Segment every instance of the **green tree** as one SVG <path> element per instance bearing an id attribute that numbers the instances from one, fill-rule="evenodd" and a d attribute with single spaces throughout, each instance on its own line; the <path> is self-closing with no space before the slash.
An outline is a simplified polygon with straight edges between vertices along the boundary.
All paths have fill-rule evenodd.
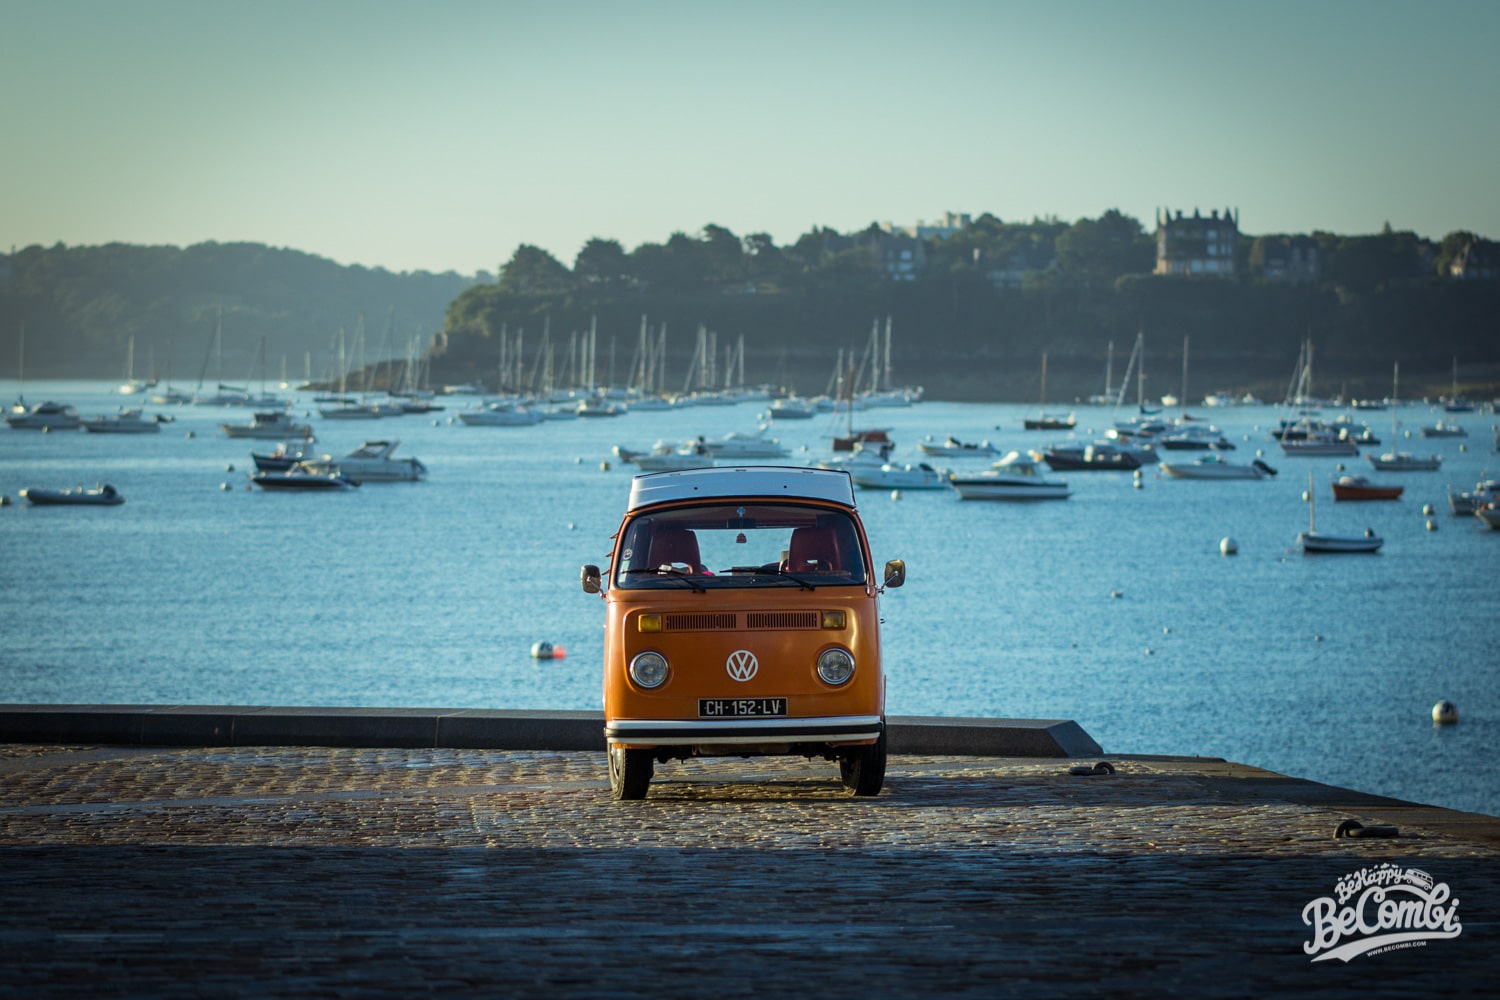
<path id="1" fill-rule="evenodd" d="M 1065 278 L 1086 287 L 1102 287 L 1110 285 L 1122 275 L 1150 272 L 1154 259 L 1154 247 L 1139 221 L 1111 208 L 1097 220 L 1081 219 L 1058 236 L 1056 242 L 1057 263 Z"/>
<path id="2" fill-rule="evenodd" d="M 770 235 L 765 233 L 755 233 L 745 236 L 742 243 L 746 276 L 752 281 L 763 282 L 775 282 L 779 280 L 786 265 L 785 257 Z"/>
<path id="3" fill-rule="evenodd" d="M 712 283 L 722 285 L 736 283 L 744 279 L 744 252 L 741 240 L 729 229 L 709 223 L 703 230 L 698 252 L 703 260 L 705 276 Z"/>
<path id="4" fill-rule="evenodd" d="M 499 284 L 503 291 L 524 294 L 550 294 L 565 293 L 571 290 L 574 284 L 573 276 L 563 264 L 545 250 L 528 244 L 521 244 L 517 248 L 509 262 L 502 266 Z"/>
<path id="5" fill-rule="evenodd" d="M 1434 246 L 1408 230 L 1368 236 L 1339 237 L 1324 233 L 1314 235 L 1319 239 L 1322 274 L 1326 280 L 1353 293 L 1360 294 L 1386 287 L 1395 282 L 1417 278 L 1432 273 L 1429 263 L 1434 257 Z"/>
<path id="6" fill-rule="evenodd" d="M 578 280 L 597 283 L 610 284 L 623 280 L 630 276 L 630 262 L 621 244 L 617 240 L 594 237 L 590 239 L 579 252 L 574 261 L 573 274 Z"/>

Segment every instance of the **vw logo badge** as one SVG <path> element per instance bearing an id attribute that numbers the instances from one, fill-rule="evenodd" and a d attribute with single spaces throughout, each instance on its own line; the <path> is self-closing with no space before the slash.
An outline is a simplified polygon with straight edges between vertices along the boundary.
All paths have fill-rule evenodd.
<path id="1" fill-rule="evenodd" d="M 747 650 L 738 650 L 730 654 L 726 662 L 726 671 L 732 679 L 742 682 L 747 681 L 754 677 L 758 669 L 758 662 L 754 654 Z"/>

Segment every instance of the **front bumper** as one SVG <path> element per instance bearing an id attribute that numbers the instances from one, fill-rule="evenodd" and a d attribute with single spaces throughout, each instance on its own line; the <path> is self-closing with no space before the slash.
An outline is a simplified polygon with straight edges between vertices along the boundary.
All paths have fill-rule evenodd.
<path id="1" fill-rule="evenodd" d="M 841 716 L 822 718 L 791 718 L 694 721 L 668 720 L 611 720 L 606 722 L 605 737 L 608 742 L 652 746 L 711 744 L 716 745 L 749 745 L 771 743 L 840 743 L 878 740 L 884 729 L 884 721 L 878 716 Z"/>

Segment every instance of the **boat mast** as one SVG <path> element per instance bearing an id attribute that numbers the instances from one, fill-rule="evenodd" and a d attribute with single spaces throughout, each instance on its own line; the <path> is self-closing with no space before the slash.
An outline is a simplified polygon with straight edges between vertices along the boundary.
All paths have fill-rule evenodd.
<path id="1" fill-rule="evenodd" d="M 1316 534 L 1315 517 L 1315 504 L 1313 474 L 1309 471 L 1308 478 L 1308 492 L 1307 492 L 1309 511 L 1309 535 Z"/>
<path id="2" fill-rule="evenodd" d="M 1393 387 L 1390 405 L 1392 414 L 1391 445 L 1390 451 L 1393 457 L 1396 453 L 1397 445 L 1396 441 L 1397 433 L 1397 402 L 1399 379 L 1399 360 L 1393 364 Z"/>
<path id="3" fill-rule="evenodd" d="M 1042 356 L 1041 373 L 1040 412 L 1040 416 L 1045 417 L 1045 398 L 1047 367 L 1047 353 L 1043 352 Z"/>
<path id="4" fill-rule="evenodd" d="M 884 389 L 888 391 L 891 387 L 891 362 L 892 318 L 889 313 L 886 320 L 885 333 L 884 356 Z"/>
<path id="5" fill-rule="evenodd" d="M 1138 333 L 1137 337 L 1127 364 L 1127 368 L 1118 387 L 1114 403 L 1115 408 L 1121 406 L 1139 356 L 1143 348 L 1143 333 Z"/>
<path id="6" fill-rule="evenodd" d="M 1137 369 L 1138 403 L 1138 413 L 1145 414 L 1144 399 L 1144 381 L 1145 377 L 1144 372 L 1143 339 L 1142 340 L 1142 350 Z"/>
<path id="7" fill-rule="evenodd" d="M 1185 335 L 1183 349 L 1183 363 L 1182 386 L 1180 401 L 1183 419 L 1187 417 L 1188 366 L 1189 352 L 1189 337 Z"/>

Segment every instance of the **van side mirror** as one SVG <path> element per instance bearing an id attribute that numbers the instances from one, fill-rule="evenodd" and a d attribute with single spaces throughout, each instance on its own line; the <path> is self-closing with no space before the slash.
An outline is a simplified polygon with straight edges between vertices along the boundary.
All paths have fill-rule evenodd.
<path id="1" fill-rule="evenodd" d="M 884 588 L 897 588 L 903 585 L 905 581 L 905 565 L 903 560 L 889 560 L 885 565 L 884 580 Z"/>
<path id="2" fill-rule="evenodd" d="M 580 573 L 580 580 L 583 591 L 587 593 L 597 594 L 602 591 L 601 573 L 599 567 L 595 565 L 590 564 L 582 566 Z"/>

